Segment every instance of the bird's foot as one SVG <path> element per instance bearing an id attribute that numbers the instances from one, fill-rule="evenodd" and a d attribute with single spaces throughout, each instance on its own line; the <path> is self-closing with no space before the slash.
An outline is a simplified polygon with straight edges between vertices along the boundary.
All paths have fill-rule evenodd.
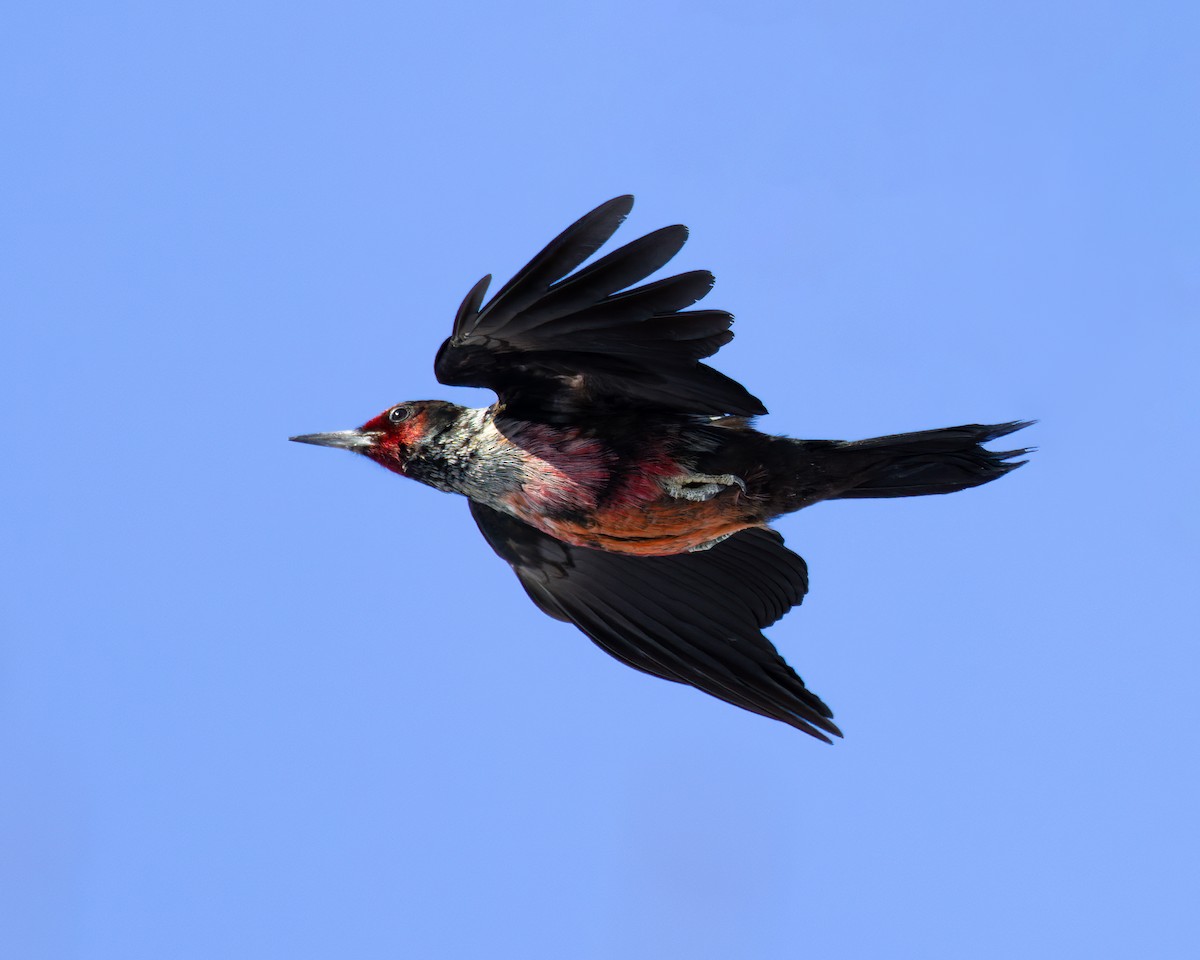
<path id="1" fill-rule="evenodd" d="M 663 483 L 664 488 L 670 497 L 700 502 L 708 500 L 731 487 L 738 487 L 742 493 L 746 492 L 746 484 L 741 478 L 734 475 L 683 474 L 679 476 L 666 479 Z"/>
<path id="2" fill-rule="evenodd" d="M 688 552 L 701 552 L 706 551 L 730 538 L 734 533 L 726 533 L 715 538 L 697 545 L 689 548 Z"/>

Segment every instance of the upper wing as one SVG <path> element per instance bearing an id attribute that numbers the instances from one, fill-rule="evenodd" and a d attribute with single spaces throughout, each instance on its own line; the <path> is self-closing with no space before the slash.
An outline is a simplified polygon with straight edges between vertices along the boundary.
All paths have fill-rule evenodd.
<path id="1" fill-rule="evenodd" d="M 841 737 L 828 707 L 813 694 L 760 631 L 801 601 L 808 588 L 805 561 L 784 547 L 781 535 L 765 529 L 746 530 L 707 551 L 664 557 L 631 557 L 567 545 L 510 516 L 471 501 L 471 512 L 491 548 L 512 566 L 529 596 L 547 615 L 574 624 L 605 651 L 629 665 L 662 678 L 691 685 L 729 703 L 791 725 L 829 743 L 822 731 Z"/>
<path id="2" fill-rule="evenodd" d="M 633 197 L 624 195 L 600 205 L 559 235 L 481 308 L 491 277 L 485 277 L 468 293 L 455 318 L 453 332 L 438 351 L 434 370 L 441 383 L 492 388 L 509 410 L 527 419 L 551 419 L 576 412 L 636 408 L 691 414 L 755 416 L 767 412 L 759 400 L 734 381 L 700 362 L 732 339 L 730 313 L 714 310 L 685 311 L 709 292 L 714 278 L 706 271 L 693 271 L 629 289 L 666 264 L 686 242 L 687 229 L 680 225 L 666 227 L 623 246 L 573 275 L 567 276 L 610 238 L 632 207 Z"/>

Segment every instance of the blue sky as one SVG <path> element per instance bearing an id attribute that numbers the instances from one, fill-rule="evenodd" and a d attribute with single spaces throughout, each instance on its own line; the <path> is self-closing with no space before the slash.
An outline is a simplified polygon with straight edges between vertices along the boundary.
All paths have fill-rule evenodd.
<path id="1" fill-rule="evenodd" d="M 0 939 L 20 958 L 409 957 L 1191 957 L 1197 938 L 1196 486 L 1200 196 L 1195 5 L 1180 3 L 647 3 L 595 4 L 26 4 L 9 16 L 0 44 L 2 114 L 0 415 L 6 430 L 0 618 Z M 506 277 L 557 231 L 598 202 L 627 191 L 639 199 L 621 238 L 684 221 L 693 237 L 674 265 L 718 274 L 710 304 L 735 311 L 737 339 L 717 359 L 771 408 L 763 428 L 799 436 L 854 438 L 957 423 L 1036 417 L 1034 462 L 1000 483 L 951 497 L 819 505 L 779 525 L 812 570 L 812 593 L 770 636 L 835 713 L 848 738 L 832 748 L 696 693 L 631 672 L 534 609 L 474 530 L 464 504 L 346 455 L 286 443 L 289 434 L 354 426 L 397 400 L 431 397 L 486 404 L 489 395 L 437 385 L 430 364 L 463 293 L 484 272 Z"/>

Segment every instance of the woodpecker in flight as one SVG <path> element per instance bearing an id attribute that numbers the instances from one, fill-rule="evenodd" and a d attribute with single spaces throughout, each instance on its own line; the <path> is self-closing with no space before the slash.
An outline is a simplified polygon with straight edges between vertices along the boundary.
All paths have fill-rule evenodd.
<path id="1" fill-rule="evenodd" d="M 435 360 L 435 375 L 443 384 L 491 388 L 499 398 L 491 407 L 474 409 L 436 400 L 399 403 L 353 430 L 290 437 L 295 441 L 352 450 L 403 476 L 468 498 L 471 513 L 492 550 L 511 565 L 531 600 L 550 617 L 572 623 L 605 651 L 630 666 L 665 679 L 685 683 L 739 707 L 786 723 L 820 740 L 841 735 L 829 711 L 760 632 L 802 601 L 808 587 L 806 563 L 768 525 L 773 519 L 823 500 L 943 494 L 987 483 L 1020 466 L 1025 449 L 992 452 L 981 445 L 1029 425 L 1025 422 L 957 426 L 857 441 L 799 440 L 760 433 L 751 422 L 767 409 L 740 384 L 700 362 L 731 340 L 731 313 L 710 309 L 687 310 L 708 294 L 715 279 L 708 271 L 693 271 L 635 286 L 670 261 L 688 238 L 684 225 L 664 227 L 577 269 L 608 240 L 632 209 L 631 195 L 607 201 L 566 229 L 484 305 L 490 275 L 469 291 Z"/>

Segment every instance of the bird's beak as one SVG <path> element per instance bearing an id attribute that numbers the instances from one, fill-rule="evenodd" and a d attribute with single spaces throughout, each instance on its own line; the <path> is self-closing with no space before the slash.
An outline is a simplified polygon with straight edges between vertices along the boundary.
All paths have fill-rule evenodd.
<path id="1" fill-rule="evenodd" d="M 287 439 L 293 441 L 309 444 L 343 448 L 356 451 L 362 451 L 373 446 L 377 437 L 376 433 L 357 430 L 342 431 L 293 436 Z"/>

